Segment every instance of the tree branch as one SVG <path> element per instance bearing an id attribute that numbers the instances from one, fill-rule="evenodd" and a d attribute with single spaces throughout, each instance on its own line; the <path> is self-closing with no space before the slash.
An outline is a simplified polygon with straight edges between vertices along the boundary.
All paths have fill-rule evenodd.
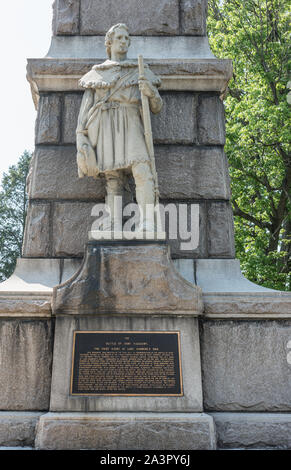
<path id="1" fill-rule="evenodd" d="M 271 230 L 272 226 L 272 225 L 267 222 L 262 221 L 250 215 L 245 212 L 240 208 L 235 200 L 232 201 L 234 208 L 234 212 L 233 210 L 235 216 L 238 216 L 243 218 L 251 222 L 255 225 L 264 230 L 266 229 Z"/>

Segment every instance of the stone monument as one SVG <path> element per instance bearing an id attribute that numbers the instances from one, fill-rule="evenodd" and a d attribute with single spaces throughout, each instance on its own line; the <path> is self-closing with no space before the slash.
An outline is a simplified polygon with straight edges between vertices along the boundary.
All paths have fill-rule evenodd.
<path id="1" fill-rule="evenodd" d="M 217 60 L 210 51 L 206 30 L 207 0 L 165 0 L 141 2 L 137 0 L 55 0 L 54 5 L 53 34 L 50 50 L 44 59 L 28 59 L 28 78 L 37 110 L 35 151 L 28 180 L 29 203 L 22 256 L 12 277 L 0 285 L 1 370 L 0 375 L 0 446 L 35 446 L 41 449 L 145 449 L 286 448 L 290 448 L 291 410 L 291 298 L 290 293 L 270 290 L 253 284 L 243 277 L 235 254 L 227 159 L 223 150 L 225 135 L 222 97 L 232 74 L 231 60 Z M 152 110 L 161 112 L 152 115 L 152 128 L 160 207 L 167 239 L 87 240 L 97 215 L 96 206 L 122 194 L 142 206 L 144 194 L 157 195 L 154 171 L 147 162 L 151 154 L 140 129 L 136 134 L 146 168 L 142 183 L 152 189 L 146 193 L 134 171 L 135 159 L 125 169 L 123 153 L 121 168 L 102 166 L 101 140 L 89 130 L 85 100 L 99 101 L 87 86 L 91 76 L 111 76 L 111 66 L 107 69 L 104 42 L 113 25 L 126 25 L 119 40 L 123 49 L 131 42 L 126 63 L 134 73 L 134 90 L 143 93 L 134 104 L 139 106 L 143 94 L 148 97 Z M 121 112 L 117 95 L 105 104 L 102 121 Z M 144 81 L 137 76 L 138 55 L 143 55 L 145 64 Z M 135 106 L 125 111 L 134 115 L 133 124 L 141 123 Z M 176 233 L 167 217 L 168 212 L 178 220 Z M 106 156 L 118 154 L 107 151 L 113 136 L 105 139 Z M 102 86 L 95 91 L 100 100 L 104 93 Z M 141 219 L 141 232 L 147 223 Z M 118 172 L 109 178 L 109 170 Z"/>

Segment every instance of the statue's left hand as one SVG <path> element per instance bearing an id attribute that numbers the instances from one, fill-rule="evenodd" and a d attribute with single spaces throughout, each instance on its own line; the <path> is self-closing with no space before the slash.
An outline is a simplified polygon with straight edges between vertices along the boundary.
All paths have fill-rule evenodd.
<path id="1" fill-rule="evenodd" d="M 149 98 L 154 98 L 156 94 L 155 87 L 146 79 L 142 79 L 139 79 L 138 84 L 139 82 L 139 90 L 145 95 Z"/>

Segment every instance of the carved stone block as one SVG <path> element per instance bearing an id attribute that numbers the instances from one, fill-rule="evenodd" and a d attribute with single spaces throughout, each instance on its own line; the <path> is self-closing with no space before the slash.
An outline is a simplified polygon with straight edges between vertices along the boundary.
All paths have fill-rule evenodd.
<path id="1" fill-rule="evenodd" d="M 191 209 L 191 203 L 180 202 L 186 208 L 181 208 L 178 201 L 169 201 L 167 202 L 161 201 L 161 205 L 164 205 L 165 217 L 165 229 L 169 241 L 171 256 L 176 259 L 181 258 L 203 258 L 207 256 L 207 234 L 206 230 L 207 224 L 207 211 L 205 202 L 192 201 L 193 206 Z M 173 229 L 169 227 L 168 210 L 171 211 L 171 206 L 176 207 L 177 223 L 172 225 Z M 196 221 L 196 211 L 199 207 L 198 219 Z M 187 219 L 187 225 L 186 227 L 184 220 Z M 196 228 L 198 224 L 198 233 L 196 233 Z M 186 218 L 183 217 L 186 212 Z"/>
<path id="2" fill-rule="evenodd" d="M 179 0 L 160 0 L 157 2 L 154 0 L 149 0 L 145 2 L 140 0 L 129 0 L 125 2 L 122 0 L 91 0 L 83 0 L 81 3 L 81 35 L 103 35 L 113 25 L 119 23 L 126 23 L 132 35 L 175 35 L 179 34 Z"/>
<path id="3" fill-rule="evenodd" d="M 208 253 L 209 257 L 218 258 L 235 258 L 233 217 L 230 203 L 226 202 L 214 202 L 209 204 L 208 211 Z"/>
<path id="4" fill-rule="evenodd" d="M 105 194 L 103 178 L 96 180 L 92 178 L 79 178 L 76 159 L 76 148 L 73 146 L 50 146 L 46 147 L 38 147 L 35 153 L 33 174 L 31 184 L 30 197 L 33 199 L 60 199 L 95 200 L 102 199 Z"/>
<path id="5" fill-rule="evenodd" d="M 88 233 L 96 217 L 90 217 L 92 208 L 95 203 L 77 202 L 61 202 L 55 204 L 53 216 L 53 256 L 62 257 L 82 257 L 84 253 L 84 249 L 85 245 L 88 240 Z M 165 216 L 166 226 L 165 228 L 168 235 L 172 234 L 169 240 L 169 244 L 171 249 L 171 255 L 175 258 L 205 258 L 207 249 L 206 228 L 206 208 L 204 203 L 200 203 L 199 214 L 199 243 L 198 247 L 193 248 L 194 240 L 196 240 L 195 227 L 191 226 L 191 221 L 196 223 L 195 215 L 191 211 L 191 203 L 184 204 L 187 220 L 187 227 L 177 226 L 177 238 L 174 238 L 174 232 L 169 230 L 167 210 Z M 179 214 L 178 203 L 175 201 L 161 201 L 161 204 L 165 206 L 171 204 L 176 208 L 177 220 L 179 220 Z M 187 230 L 188 234 L 184 234 L 184 230 Z M 194 201 L 195 206 L 199 204 Z M 186 245 L 181 245 L 181 243 L 186 243 Z"/>
<path id="6" fill-rule="evenodd" d="M 200 144 L 205 145 L 225 145 L 225 125 L 224 108 L 223 103 L 218 96 L 210 96 L 202 95 L 199 97 L 198 116 L 198 139 Z"/>
<path id="7" fill-rule="evenodd" d="M 181 0 L 181 24 L 182 34 L 188 35 L 192 35 L 201 36 L 206 35 L 206 26 L 207 10 L 208 0 Z"/>
<path id="8" fill-rule="evenodd" d="M 0 386 L 0 409 L 17 411 L 22 410 L 47 410 L 49 406 L 51 375 L 52 349 L 52 334 L 50 321 L 38 320 L 0 320 L 0 333 L 1 337 L 0 350 L 1 357 Z"/>
<path id="9" fill-rule="evenodd" d="M 46 450 L 80 449 L 84 448 L 89 449 L 128 450 L 137 449 L 144 450 L 145 446 L 150 450 L 185 449 L 199 450 L 216 449 L 216 436 L 212 417 L 203 413 L 196 414 L 192 413 L 175 413 L 171 414 L 163 413 L 102 413 L 50 413 L 43 415 L 40 419 L 36 441 L 36 448 Z"/>
<path id="10" fill-rule="evenodd" d="M 38 421 L 42 413 L 38 412 L 8 412 L 2 411 L 0 414 L 0 446 L 7 447 L 19 447 L 21 451 L 21 447 L 30 446 L 34 446 L 35 436 L 35 432 Z"/>
<path id="11" fill-rule="evenodd" d="M 252 321 L 248 319 L 247 321 L 205 321 L 201 330 L 202 364 L 204 391 L 204 406 L 206 410 L 221 411 L 265 411 L 274 412 L 291 410 L 291 397 L 290 393 L 291 383 L 291 365 L 287 362 L 288 346 L 291 336 L 291 320 L 268 321 L 264 320 Z"/>
<path id="12" fill-rule="evenodd" d="M 221 449 L 240 449 L 244 450 L 259 449 L 282 449 L 286 450 L 291 448 L 291 417 L 290 413 L 268 413 L 224 412 L 211 413 L 214 419 L 217 434 L 218 446 Z"/>
<path id="13" fill-rule="evenodd" d="M 23 246 L 23 256 L 28 257 L 50 257 L 50 203 L 38 203 L 36 204 L 30 204 L 28 209 Z"/>
<path id="14" fill-rule="evenodd" d="M 82 257 L 84 252 L 85 244 L 88 240 L 88 232 L 94 219 L 90 217 L 92 208 L 94 204 L 90 203 L 74 202 L 76 203 L 65 202 L 67 203 L 56 203 L 54 208 L 53 219 L 53 256 L 62 257 Z"/>
<path id="15" fill-rule="evenodd" d="M 41 96 L 38 109 L 38 115 L 36 123 L 36 144 L 55 144 L 59 142 L 60 138 L 61 105 L 60 97 L 57 95 L 51 94 L 47 96 Z"/>
<path id="16" fill-rule="evenodd" d="M 76 132 L 78 116 L 80 108 L 82 98 L 83 94 L 66 94 L 64 97 L 64 104 L 63 127 L 63 142 L 67 144 L 76 142 Z"/>
<path id="17" fill-rule="evenodd" d="M 54 7 L 54 33 L 57 35 L 62 35 L 66 34 L 71 35 L 78 34 L 79 30 L 79 16 L 80 0 L 55 0 Z"/>
<path id="18" fill-rule="evenodd" d="M 181 92 L 168 92 L 160 94 L 163 100 L 163 106 L 161 111 L 159 114 L 151 116 L 152 120 L 153 138 L 155 143 L 170 144 L 176 143 L 189 144 L 194 143 L 196 136 L 196 97 L 193 93 Z"/>
<path id="19" fill-rule="evenodd" d="M 206 148 L 186 146 L 156 146 L 155 150 L 156 164 L 158 175 L 160 193 L 162 199 L 193 199 L 197 198 L 212 199 L 230 199 L 230 191 L 227 160 L 222 149 L 215 147 Z"/>

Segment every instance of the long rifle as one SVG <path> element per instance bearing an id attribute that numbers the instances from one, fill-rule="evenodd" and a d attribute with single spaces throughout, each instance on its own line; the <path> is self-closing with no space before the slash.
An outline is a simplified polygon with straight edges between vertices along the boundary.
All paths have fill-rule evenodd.
<path id="1" fill-rule="evenodd" d="M 149 154 L 150 160 L 150 164 L 153 177 L 154 181 L 155 201 L 155 205 L 159 204 L 159 199 L 158 180 L 155 163 L 154 149 L 152 132 L 149 102 L 148 98 L 145 94 L 141 92 L 142 104 L 143 119 L 145 140 Z M 143 56 L 139 54 L 138 58 L 139 70 L 139 79 L 141 80 L 145 79 L 144 71 L 144 67 Z"/>

